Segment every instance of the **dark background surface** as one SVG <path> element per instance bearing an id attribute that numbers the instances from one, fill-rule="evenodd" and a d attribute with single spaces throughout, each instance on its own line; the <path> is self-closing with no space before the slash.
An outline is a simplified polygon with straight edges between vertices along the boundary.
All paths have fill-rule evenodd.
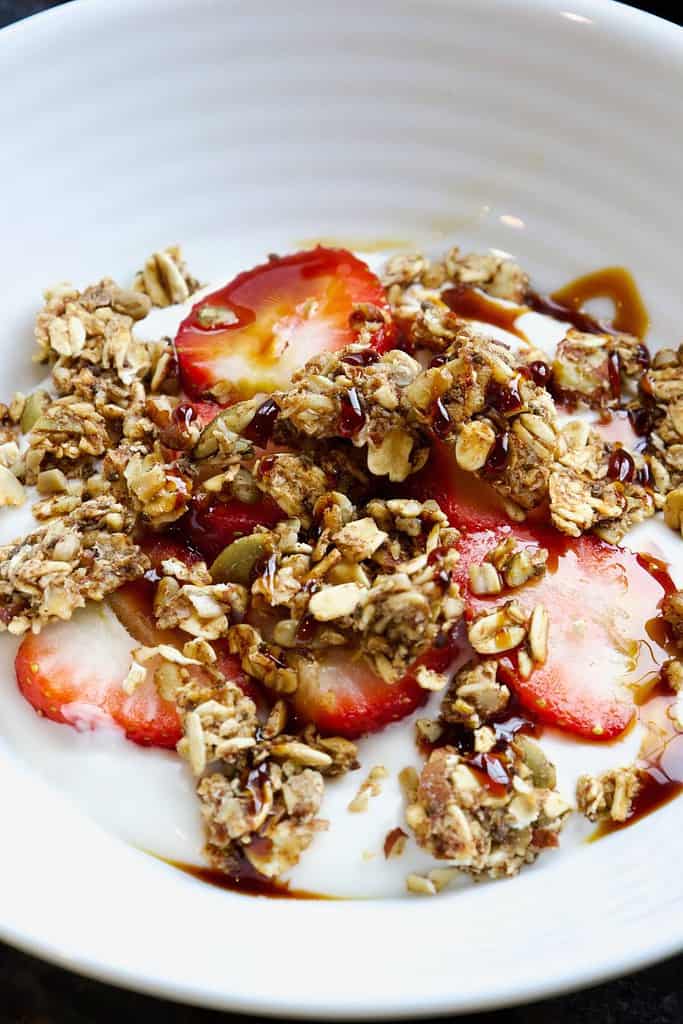
<path id="1" fill-rule="evenodd" d="M 194 1009 L 126 992 L 76 976 L 0 944 L 0 1024 L 119 1024 L 123 1020 L 153 1024 L 224 1024 L 240 1019 L 226 1014 Z M 583 992 L 508 1010 L 461 1018 L 463 1024 L 470 1020 L 474 1024 L 683 1024 L 683 955 L 648 970 Z M 59 5 L 63 0 L 0 0 L 0 27 L 39 11 Z M 673 17 L 667 3 L 636 5 L 659 15 Z M 683 16 L 683 10 L 677 5 L 677 21 Z"/>

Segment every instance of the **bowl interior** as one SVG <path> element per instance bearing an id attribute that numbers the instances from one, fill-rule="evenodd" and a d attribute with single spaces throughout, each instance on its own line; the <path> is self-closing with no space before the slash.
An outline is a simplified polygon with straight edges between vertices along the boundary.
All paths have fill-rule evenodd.
<path id="1" fill-rule="evenodd" d="M 286 8 L 270 0 L 242 4 L 217 0 L 88 0 L 39 17 L 0 34 L 2 164 L 0 276 L 4 286 L 4 323 L 0 340 L 6 392 L 30 385 L 31 320 L 43 287 L 66 277 L 81 284 L 107 274 L 126 280 L 150 250 L 179 240 L 196 275 L 210 281 L 311 238 L 330 238 L 360 250 L 379 246 L 494 247 L 513 253 L 545 290 L 598 265 L 625 264 L 634 272 L 652 315 L 652 342 L 679 343 L 681 209 L 679 198 L 683 35 L 670 25 L 607 2 L 561 4 L 510 0 L 351 0 L 343 5 L 304 0 Z M 435 900 L 332 905 L 255 901 L 209 890 L 158 865 L 104 833 L 31 773 L 29 754 L 20 760 L 1 744 L 6 871 L 0 877 L 1 935 L 81 969 L 130 985 L 224 1007 L 312 1016 L 391 1015 L 473 1009 L 527 998 L 627 969 L 678 947 L 682 938 L 677 864 L 683 849 L 679 808 L 672 805 L 643 825 L 582 851 L 555 871 L 551 862 L 528 877 Z M 277 950 L 264 969 L 263 934 Z"/>

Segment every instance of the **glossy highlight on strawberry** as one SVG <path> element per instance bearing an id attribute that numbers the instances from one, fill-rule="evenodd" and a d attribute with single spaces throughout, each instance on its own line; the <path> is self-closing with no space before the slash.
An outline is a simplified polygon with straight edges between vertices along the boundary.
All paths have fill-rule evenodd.
<path id="1" fill-rule="evenodd" d="M 290 255 L 270 258 L 269 262 L 242 273 L 227 285 L 198 302 L 180 326 L 176 341 L 182 383 L 189 395 L 198 397 L 217 390 L 223 398 L 235 400 L 285 387 L 293 374 L 315 355 L 340 348 L 357 339 L 349 321 L 357 304 L 368 303 L 389 311 L 383 287 L 367 265 L 347 250 L 319 247 Z M 381 352 L 393 346 L 393 326 L 389 323 L 374 334 L 373 345 Z"/>

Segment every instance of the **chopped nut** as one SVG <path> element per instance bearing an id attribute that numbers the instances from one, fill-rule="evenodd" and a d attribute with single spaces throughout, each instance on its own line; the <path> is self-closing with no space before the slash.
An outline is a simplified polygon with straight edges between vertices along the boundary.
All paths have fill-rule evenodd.
<path id="1" fill-rule="evenodd" d="M 42 494 L 49 494 L 66 493 L 69 489 L 69 482 L 63 472 L 58 469 L 44 470 L 39 474 L 36 483 L 38 492 Z"/>
<path id="2" fill-rule="evenodd" d="M 435 895 L 437 891 L 436 887 L 433 881 L 429 878 L 415 873 L 410 873 L 406 879 L 406 890 L 410 893 L 417 895 Z"/>
<path id="3" fill-rule="evenodd" d="M 393 859 L 401 856 L 404 852 L 408 836 L 400 827 L 396 827 L 389 832 L 386 837 L 383 846 L 385 859 Z"/>
<path id="4" fill-rule="evenodd" d="M 438 692 L 444 689 L 448 684 L 448 677 L 446 674 L 429 669 L 425 665 L 421 665 L 417 670 L 415 678 L 421 688 L 433 692 Z"/>
<path id="5" fill-rule="evenodd" d="M 407 766 L 399 772 L 399 781 L 405 797 L 408 802 L 413 802 L 416 794 L 419 781 L 419 776 L 415 768 L 411 766 Z"/>
<path id="6" fill-rule="evenodd" d="M 4 467 L 11 470 L 14 465 L 18 462 L 19 456 L 19 447 L 15 441 L 8 441 L 0 444 L 0 466 Z"/>
<path id="7" fill-rule="evenodd" d="M 520 677 L 524 680 L 529 679 L 533 671 L 533 662 L 527 651 L 521 648 L 518 653 L 518 672 Z"/>
<path id="8" fill-rule="evenodd" d="M 494 749 L 497 742 L 497 738 L 494 730 L 487 726 L 481 726 L 474 731 L 474 749 L 476 753 L 487 753 Z"/>
<path id="9" fill-rule="evenodd" d="M 309 603 L 309 612 L 319 621 L 330 621 L 347 616 L 353 613 L 362 601 L 366 593 L 365 589 L 354 583 L 347 583 L 323 588 L 312 596 Z"/>
<path id="10" fill-rule="evenodd" d="M 343 556 L 355 562 L 359 562 L 372 556 L 386 540 L 388 535 L 378 528 L 374 520 L 370 516 L 350 522 L 334 535 L 333 540 Z"/>
<path id="11" fill-rule="evenodd" d="M 183 644 L 183 653 L 185 657 L 203 664 L 210 665 L 215 663 L 217 659 L 216 653 L 213 647 L 205 639 L 199 638 L 195 638 Z"/>
<path id="12" fill-rule="evenodd" d="M 368 809 L 370 797 L 374 797 L 379 795 L 381 791 L 381 783 L 387 776 L 387 772 L 383 765 L 379 765 L 372 768 L 367 777 L 361 785 L 356 795 L 348 805 L 348 810 L 355 813 L 364 812 Z"/>
<path id="13" fill-rule="evenodd" d="M 127 675 L 122 684 L 122 687 L 125 693 L 132 695 L 140 684 L 147 678 L 147 670 L 144 666 L 133 660 Z"/>
<path id="14" fill-rule="evenodd" d="M 271 752 L 274 757 L 290 760 L 297 764 L 320 769 L 328 767 L 332 764 L 332 757 L 324 751 L 318 750 L 297 741 L 289 741 L 281 743 L 274 743 L 271 747 Z"/>
<path id="15" fill-rule="evenodd" d="M 17 507 L 23 505 L 26 496 L 23 486 L 17 478 L 9 469 L 0 464 L 0 506 L 10 506 Z"/>
<path id="16" fill-rule="evenodd" d="M 42 390 L 33 391 L 27 398 L 22 413 L 20 421 L 20 426 L 23 433 L 28 433 L 46 410 L 50 403 L 50 396 L 46 391 Z"/>
<path id="17" fill-rule="evenodd" d="M 442 725 L 437 721 L 426 719 L 418 719 L 415 724 L 418 741 L 423 740 L 429 743 L 434 743 L 441 737 L 443 730 Z"/>
<path id="18" fill-rule="evenodd" d="M 529 623 L 528 640 L 530 651 L 533 661 L 539 664 L 544 664 L 547 659 L 548 651 L 549 619 L 547 610 L 541 605 L 536 605 L 532 613 Z"/>
<path id="19" fill-rule="evenodd" d="M 502 582 L 495 567 L 490 562 L 484 562 L 479 565 L 470 565 L 468 570 L 471 590 L 475 595 L 482 595 L 500 593 L 502 589 Z"/>

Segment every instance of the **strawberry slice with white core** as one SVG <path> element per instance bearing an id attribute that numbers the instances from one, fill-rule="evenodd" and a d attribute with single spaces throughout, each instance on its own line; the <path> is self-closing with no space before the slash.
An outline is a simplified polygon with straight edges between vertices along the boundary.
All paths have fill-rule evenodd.
<path id="1" fill-rule="evenodd" d="M 22 642 L 17 653 L 15 667 L 19 689 L 35 710 L 52 720 L 82 730 L 114 725 L 123 729 L 129 739 L 142 745 L 173 748 L 182 734 L 175 704 L 160 697 L 150 673 L 136 688 L 133 694 L 128 694 L 121 688 L 130 668 L 133 643 L 105 606 L 79 611 L 70 621 L 47 626 L 40 634 L 27 636 Z"/>
<path id="2" fill-rule="evenodd" d="M 128 739 L 141 745 L 173 749 L 183 734 L 175 702 L 161 697 L 153 677 L 162 660 L 160 655 L 154 655 L 144 663 L 148 675 L 129 693 L 122 687 L 131 665 L 131 652 L 137 646 L 154 647 L 165 644 L 180 650 L 189 636 L 178 630 L 159 630 L 153 612 L 154 582 L 141 578 L 128 584 L 109 596 L 107 605 L 93 606 L 77 613 L 70 621 L 51 625 L 37 635 L 29 635 L 21 643 L 14 663 L 20 691 L 36 710 L 53 721 L 85 730 L 113 724 L 123 729 Z M 162 561 L 173 558 L 190 565 L 200 557 L 174 539 L 152 536 L 141 541 L 155 571 L 160 570 Z M 220 642 L 216 647 L 218 669 L 251 696 L 259 698 L 235 659 Z M 197 664 L 185 668 L 201 680 L 205 670 Z"/>
<path id="3" fill-rule="evenodd" d="M 466 602 L 466 614 L 470 618 L 514 598 L 530 614 L 537 605 L 543 605 L 550 619 L 547 662 L 535 665 L 528 680 L 519 675 L 516 650 L 502 657 L 500 672 L 524 706 L 545 722 L 593 740 L 609 740 L 623 733 L 633 721 L 638 697 L 652 681 L 667 653 L 657 644 L 651 622 L 656 616 L 658 604 L 672 584 L 667 575 L 646 558 L 588 535 L 573 540 L 548 527 L 512 523 L 497 512 L 492 491 L 450 465 L 444 448 L 422 473 L 418 485 L 419 493 L 432 491 L 453 524 L 463 531 L 456 575 Z M 490 596 L 476 596 L 471 590 L 468 567 L 480 565 L 500 541 L 510 537 L 523 547 L 548 549 L 547 573 L 523 586 Z"/>
<path id="4" fill-rule="evenodd" d="M 346 250 L 319 247 L 272 260 L 240 274 L 230 283 L 198 302 L 180 326 L 176 339 L 176 346 L 183 385 L 190 395 L 199 396 L 212 392 L 240 399 L 286 387 L 292 375 L 310 359 L 322 352 L 336 350 L 354 341 L 356 336 L 348 321 L 357 303 L 369 303 L 388 311 L 384 289 L 365 263 Z M 380 350 L 391 348 L 394 328 L 388 326 L 376 332 L 372 343 Z"/>
<path id="5" fill-rule="evenodd" d="M 347 653 L 337 652 L 328 655 L 321 665 L 317 680 L 300 684 L 293 698 L 294 708 L 306 722 L 313 722 L 322 733 L 341 736 L 353 739 L 365 734 L 379 731 L 389 724 L 403 719 L 425 703 L 430 694 L 418 684 L 416 677 L 417 668 L 422 665 L 439 672 L 445 672 L 452 668 L 461 650 L 456 639 L 452 638 L 441 647 L 436 647 L 418 659 L 403 677 L 394 683 L 388 683 L 371 670 L 367 663 Z"/>

